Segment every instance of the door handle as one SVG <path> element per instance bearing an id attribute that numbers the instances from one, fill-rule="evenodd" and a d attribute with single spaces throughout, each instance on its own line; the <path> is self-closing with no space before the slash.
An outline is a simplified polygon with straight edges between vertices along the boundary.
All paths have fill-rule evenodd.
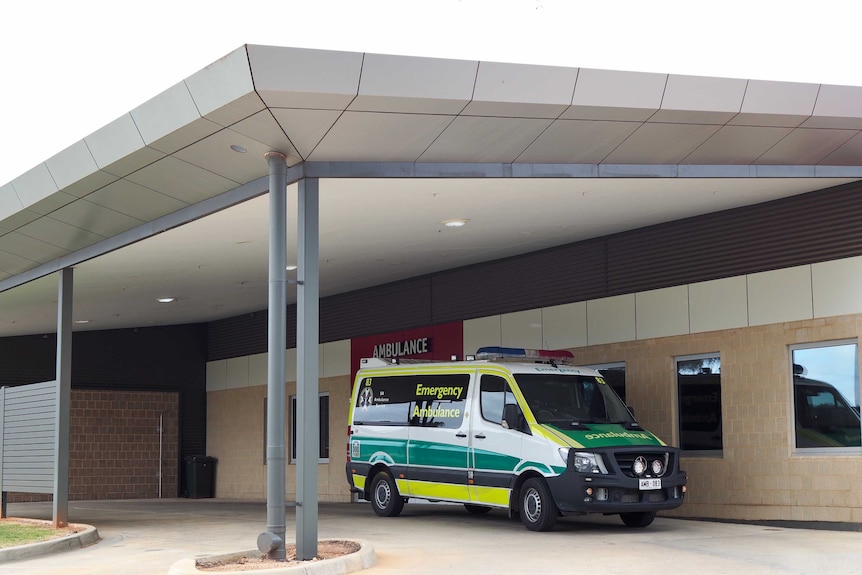
<path id="1" fill-rule="evenodd" d="M 475 438 L 480 439 L 485 439 L 486 437 L 483 433 L 479 433 L 479 434 L 474 435 Z"/>
<path id="2" fill-rule="evenodd" d="M 458 432 L 457 434 L 456 432 L 456 437 L 463 438 L 467 437 L 467 434 L 463 432 Z"/>

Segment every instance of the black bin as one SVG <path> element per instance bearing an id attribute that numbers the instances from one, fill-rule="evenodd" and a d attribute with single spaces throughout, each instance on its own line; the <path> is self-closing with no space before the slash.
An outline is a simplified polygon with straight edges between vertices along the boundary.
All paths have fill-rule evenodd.
<path id="1" fill-rule="evenodd" d="M 185 462 L 187 493 L 187 497 L 191 499 L 204 498 L 210 498 L 214 497 L 214 480 L 216 459 L 208 456 L 194 455 L 185 457 Z"/>

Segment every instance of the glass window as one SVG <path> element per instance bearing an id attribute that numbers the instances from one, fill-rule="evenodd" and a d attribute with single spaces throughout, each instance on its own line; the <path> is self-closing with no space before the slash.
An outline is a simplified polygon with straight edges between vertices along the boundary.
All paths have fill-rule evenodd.
<path id="1" fill-rule="evenodd" d="M 502 424 L 504 405 L 517 405 L 515 398 L 508 384 L 504 378 L 498 376 L 488 375 L 482 375 L 480 386 L 480 406 L 483 419 L 496 424 Z"/>
<path id="2" fill-rule="evenodd" d="M 459 428 L 463 419 L 470 374 L 422 374 L 418 375 L 392 376 L 365 378 L 361 381 L 353 421 L 355 425 L 404 425 L 430 427 Z"/>
<path id="3" fill-rule="evenodd" d="M 574 375 L 540 374 L 516 374 L 515 379 L 528 405 L 539 423 L 544 423 L 567 429 L 571 429 L 587 423 L 629 423 L 633 421 L 629 411 L 601 377 Z"/>
<path id="4" fill-rule="evenodd" d="M 862 426 L 860 422 L 860 396 L 858 370 L 857 345 L 854 341 L 837 343 L 820 344 L 791 348 L 795 426 L 795 447 L 800 448 L 828 448 L 859 447 L 862 443 Z"/>
<path id="5" fill-rule="evenodd" d="M 323 461 L 327 461 L 329 457 L 329 394 L 320 394 L 319 399 L 319 459 Z M 291 445 L 290 458 L 291 462 L 295 462 L 298 454 L 297 447 L 297 400 L 296 396 L 291 396 L 290 422 L 291 426 Z"/>
<path id="6" fill-rule="evenodd" d="M 690 451 L 706 451 L 715 452 L 723 449 L 721 395 L 721 363 L 719 354 L 680 357 L 676 359 L 678 390 L 679 424 L 680 449 Z"/>
<path id="7" fill-rule="evenodd" d="M 626 403 L 626 368 L 624 362 L 611 363 L 585 366 L 600 372 L 606 381 L 622 400 Z"/>

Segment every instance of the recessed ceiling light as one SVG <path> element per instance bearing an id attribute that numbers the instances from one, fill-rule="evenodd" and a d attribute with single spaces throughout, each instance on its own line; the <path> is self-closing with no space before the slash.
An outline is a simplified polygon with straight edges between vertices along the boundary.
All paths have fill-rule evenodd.
<path id="1" fill-rule="evenodd" d="M 230 146 L 230 149 L 238 153 L 246 153 L 248 149 L 240 145 L 234 144 Z"/>
<path id="2" fill-rule="evenodd" d="M 289 271 L 293 271 L 299 268 L 298 267 L 298 266 L 293 264 L 289 264 L 291 265 L 286 266 L 286 270 Z"/>
<path id="3" fill-rule="evenodd" d="M 75 320 L 74 323 L 79 324 L 85 324 L 90 323 L 91 320 L 85 319 L 78 319 L 80 320 Z"/>
<path id="4" fill-rule="evenodd" d="M 160 303 L 171 303 L 177 300 L 176 299 L 175 297 L 161 297 L 156 300 Z"/>
<path id="5" fill-rule="evenodd" d="M 449 227 L 461 227 L 467 224 L 471 220 L 464 218 L 459 218 L 457 219 L 452 219 L 441 222 L 444 226 Z"/>

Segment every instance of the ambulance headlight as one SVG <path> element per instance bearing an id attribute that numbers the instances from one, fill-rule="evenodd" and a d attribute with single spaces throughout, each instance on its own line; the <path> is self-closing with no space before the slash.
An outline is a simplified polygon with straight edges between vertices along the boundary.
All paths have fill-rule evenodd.
<path id="1" fill-rule="evenodd" d="M 574 465 L 575 471 L 583 473 L 595 473 L 608 474 L 600 455 L 594 453 L 584 452 L 576 452 L 574 456 Z"/>

